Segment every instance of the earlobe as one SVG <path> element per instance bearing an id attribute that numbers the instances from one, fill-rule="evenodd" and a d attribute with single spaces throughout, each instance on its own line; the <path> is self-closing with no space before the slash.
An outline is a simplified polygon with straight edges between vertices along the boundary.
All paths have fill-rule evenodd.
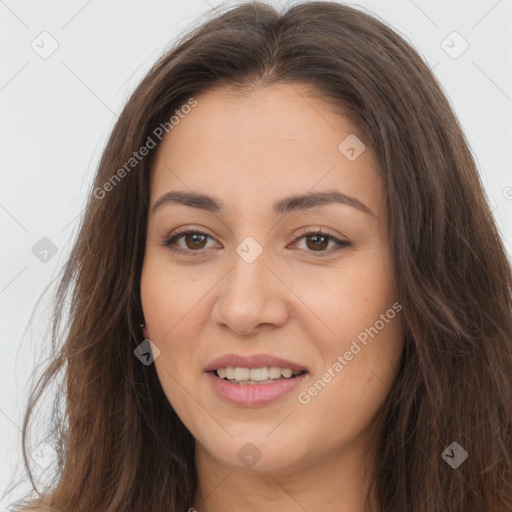
<path id="1" fill-rule="evenodd" d="M 144 339 L 149 339 L 149 333 L 147 327 L 146 328 L 144 324 L 141 324 L 142 330 L 142 332 Z"/>

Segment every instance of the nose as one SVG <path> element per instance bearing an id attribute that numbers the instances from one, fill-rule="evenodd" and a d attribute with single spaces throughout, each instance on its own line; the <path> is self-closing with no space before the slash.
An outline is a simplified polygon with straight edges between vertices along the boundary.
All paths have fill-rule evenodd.
<path id="1" fill-rule="evenodd" d="M 224 279 L 219 283 L 218 294 L 211 312 L 212 322 L 224 329 L 229 329 L 237 334 L 244 335 L 249 335 L 264 329 L 276 328 L 284 325 L 288 317 L 287 296 L 291 292 L 276 275 L 276 270 L 268 266 L 263 253 L 250 263 L 234 251 L 233 258 L 233 266 Z"/>

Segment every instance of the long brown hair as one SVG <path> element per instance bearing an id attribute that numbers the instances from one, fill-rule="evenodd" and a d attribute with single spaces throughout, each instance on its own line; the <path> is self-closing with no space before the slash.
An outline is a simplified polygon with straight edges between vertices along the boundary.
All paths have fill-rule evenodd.
<path id="1" fill-rule="evenodd" d="M 156 149 L 127 168 L 126 164 L 156 131 L 176 110 L 210 87 L 227 84 L 246 90 L 275 83 L 306 84 L 359 127 L 367 145 L 373 148 L 386 189 L 394 276 L 405 323 L 405 345 L 400 367 L 383 409 L 379 432 L 378 477 L 374 483 L 379 505 L 385 512 L 495 512 L 512 510 L 512 272 L 463 131 L 431 70 L 409 44 L 377 18 L 340 3 L 314 2 L 296 4 L 280 14 L 268 4 L 250 2 L 216 13 L 184 37 L 153 66 L 126 104 L 104 150 L 81 224 L 56 294 L 53 331 L 57 353 L 34 390 L 25 416 L 23 443 L 25 462 L 28 469 L 28 430 L 34 406 L 47 386 L 62 373 L 65 413 L 54 417 L 56 464 L 54 479 L 32 504 L 51 511 L 95 512 L 184 511 L 191 505 L 196 487 L 193 438 L 171 407 L 162 390 L 153 365 L 145 366 L 134 356 L 134 348 L 142 341 L 139 323 L 143 321 L 139 289 L 145 242 L 151 165 Z M 455 441 L 468 453 L 468 459 L 454 469 L 442 455 Z M 69 311 L 65 329 L 61 328 L 66 307 Z"/>

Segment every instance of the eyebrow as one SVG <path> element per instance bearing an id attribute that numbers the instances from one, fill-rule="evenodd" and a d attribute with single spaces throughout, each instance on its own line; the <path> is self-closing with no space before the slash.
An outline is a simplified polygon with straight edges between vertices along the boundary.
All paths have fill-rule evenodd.
<path id="1" fill-rule="evenodd" d="M 301 195 L 293 195 L 277 201 L 273 204 L 272 211 L 277 215 L 283 215 L 295 211 L 299 211 L 332 204 L 342 204 L 350 206 L 372 216 L 376 216 L 366 205 L 356 198 L 342 193 L 335 190 L 330 190 L 323 192 L 311 192 Z M 153 212 L 161 208 L 165 205 L 177 204 L 208 211 L 214 213 L 220 213 L 224 207 L 223 203 L 220 199 L 207 195 L 193 192 L 181 191 L 169 191 L 160 197 L 155 203 L 153 207 Z"/>

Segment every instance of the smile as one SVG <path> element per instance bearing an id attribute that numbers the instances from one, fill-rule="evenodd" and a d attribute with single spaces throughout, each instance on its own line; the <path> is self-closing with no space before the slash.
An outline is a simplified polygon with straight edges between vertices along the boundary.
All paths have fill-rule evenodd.
<path id="1" fill-rule="evenodd" d="M 215 373 L 218 377 L 227 381 L 232 384 L 245 385 L 270 384 L 285 379 L 295 378 L 295 377 L 304 373 L 304 370 L 295 371 L 291 369 L 274 366 L 257 368 L 235 367 L 218 368 Z"/>
<path id="2" fill-rule="evenodd" d="M 218 374 L 216 370 L 205 373 L 214 391 L 221 400 L 235 405 L 249 407 L 263 406 L 274 402 L 288 394 L 303 382 L 307 376 L 307 372 L 303 371 L 298 374 L 287 377 L 281 376 L 275 379 L 267 379 L 260 381 L 250 379 L 244 380 L 221 378 Z M 244 371 L 248 368 L 242 368 Z"/>

